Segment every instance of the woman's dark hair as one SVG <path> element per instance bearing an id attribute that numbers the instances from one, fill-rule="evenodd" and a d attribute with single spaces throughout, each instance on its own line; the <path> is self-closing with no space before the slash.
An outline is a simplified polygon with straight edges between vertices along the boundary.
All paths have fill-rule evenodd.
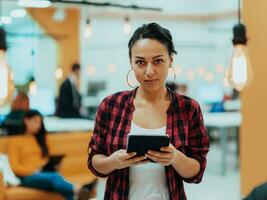
<path id="1" fill-rule="evenodd" d="M 36 138 L 37 142 L 39 145 L 42 151 L 42 156 L 44 157 L 48 156 L 48 149 L 45 136 L 46 134 L 46 132 L 43 121 L 43 118 L 40 112 L 36 110 L 31 110 L 27 112 L 26 112 L 24 116 L 24 118 L 30 119 L 36 116 L 40 116 L 41 118 L 41 127 L 38 133 L 34 135 Z M 26 128 L 24 124 L 24 133 L 26 130 Z"/>
<path id="2" fill-rule="evenodd" d="M 152 39 L 154 39 L 165 45 L 168 51 L 169 55 L 170 55 L 173 53 L 177 53 L 174 47 L 171 34 L 169 30 L 162 27 L 159 24 L 155 23 L 148 23 L 150 24 L 145 24 L 138 28 L 137 28 L 129 41 L 128 45 L 129 51 L 129 56 L 131 61 L 131 51 L 134 44 L 139 40 L 147 38 Z"/>

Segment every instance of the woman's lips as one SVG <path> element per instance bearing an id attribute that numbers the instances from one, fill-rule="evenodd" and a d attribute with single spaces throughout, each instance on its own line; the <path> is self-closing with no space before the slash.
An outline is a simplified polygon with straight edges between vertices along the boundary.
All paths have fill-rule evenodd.
<path id="1" fill-rule="evenodd" d="M 153 79 L 149 80 L 145 80 L 145 83 L 149 85 L 151 85 L 155 84 L 158 80 L 159 79 Z"/>

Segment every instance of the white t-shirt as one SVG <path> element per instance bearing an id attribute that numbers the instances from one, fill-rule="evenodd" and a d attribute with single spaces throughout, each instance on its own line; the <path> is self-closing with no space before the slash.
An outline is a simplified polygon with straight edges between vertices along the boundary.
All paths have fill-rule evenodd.
<path id="1" fill-rule="evenodd" d="M 151 200 L 169 200 L 168 190 L 166 181 L 165 170 L 164 166 L 157 163 L 150 162 L 145 164 L 135 166 L 130 168 L 130 176 L 129 181 L 130 187 L 129 196 L 129 200 L 138 200 L 142 199 Z M 159 128 L 155 129 L 148 129 L 137 126 L 133 121 L 131 124 L 131 130 L 129 134 L 156 135 L 154 134 L 162 135 L 166 134 L 166 127 Z"/>

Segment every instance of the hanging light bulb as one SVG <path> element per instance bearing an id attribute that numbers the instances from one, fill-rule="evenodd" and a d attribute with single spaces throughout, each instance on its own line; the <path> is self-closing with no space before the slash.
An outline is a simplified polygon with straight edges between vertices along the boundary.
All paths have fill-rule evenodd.
<path id="1" fill-rule="evenodd" d="M 131 33 L 132 30 L 129 17 L 127 17 L 124 19 L 123 30 L 124 34 L 128 34 L 127 35 Z"/>
<path id="2" fill-rule="evenodd" d="M 86 20 L 86 25 L 84 31 L 84 37 L 88 39 L 89 38 L 91 38 L 93 33 L 91 24 L 89 19 Z"/>
<path id="3" fill-rule="evenodd" d="M 248 53 L 248 50 L 246 44 L 247 44 L 246 29 L 245 25 L 241 24 L 240 21 L 240 0 L 239 1 L 239 23 L 233 27 L 233 34 L 234 36 L 232 41 L 234 46 L 234 48 L 227 74 L 227 79 L 229 83 L 229 85 L 239 91 L 240 91 L 245 87 L 251 82 L 253 77 L 252 70 Z"/>
<path id="4" fill-rule="evenodd" d="M 29 84 L 29 94 L 32 96 L 37 95 L 38 91 L 37 85 L 35 79 L 32 77 Z"/>
<path id="5" fill-rule="evenodd" d="M 7 98 L 8 94 L 8 69 L 5 59 L 5 52 L 2 48 L 0 51 L 0 100 L 5 100 L 3 99 Z"/>
<path id="6" fill-rule="evenodd" d="M 8 66 L 6 62 L 5 54 L 7 49 L 6 42 L 6 34 L 3 28 L 0 28 L 0 105 L 4 104 L 10 95 L 12 94 L 13 86 L 11 78 L 11 74 Z"/>

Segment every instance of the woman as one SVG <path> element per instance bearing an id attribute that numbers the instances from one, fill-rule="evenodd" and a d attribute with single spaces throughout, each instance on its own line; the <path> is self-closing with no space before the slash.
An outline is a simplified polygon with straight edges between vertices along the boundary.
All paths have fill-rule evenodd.
<path id="1" fill-rule="evenodd" d="M 208 137 L 207 137 L 200 108 L 196 101 L 188 97 L 174 93 L 165 86 L 165 82 L 169 68 L 171 68 L 173 61 L 173 54 L 176 53 L 170 32 L 166 29 L 155 23 L 151 23 L 142 26 L 135 31 L 128 44 L 131 67 L 140 85 L 140 86 L 131 91 L 120 92 L 105 98 L 98 108 L 93 136 L 89 144 L 90 152 L 88 159 L 88 166 L 93 173 L 101 177 L 108 177 L 105 192 L 105 199 L 117 199 L 124 200 L 129 199 L 133 200 L 140 199 L 160 199 L 185 200 L 186 197 L 182 181 L 198 183 L 201 181 L 206 165 L 206 157 L 209 146 Z M 154 151 L 148 151 L 145 156 L 136 157 L 134 153 L 126 153 L 127 137 L 128 134 L 142 133 L 146 134 L 166 134 L 170 137 L 171 143 L 168 147 L 162 147 L 160 152 Z M 155 163 L 148 162 L 148 159 L 152 159 Z"/>
<path id="2" fill-rule="evenodd" d="M 49 190 L 60 193 L 64 196 L 66 200 L 73 200 L 74 193 L 79 190 L 64 179 L 59 173 L 55 172 L 43 172 L 42 169 L 47 163 L 49 159 L 49 152 L 48 147 L 46 141 L 46 132 L 44 127 L 43 120 L 41 115 L 38 111 L 32 110 L 25 113 L 24 119 L 25 129 L 24 134 L 20 136 L 11 137 L 8 143 L 8 153 L 10 161 L 11 166 L 15 174 L 21 178 L 21 182 L 22 186 L 36 188 L 45 190 Z"/>

